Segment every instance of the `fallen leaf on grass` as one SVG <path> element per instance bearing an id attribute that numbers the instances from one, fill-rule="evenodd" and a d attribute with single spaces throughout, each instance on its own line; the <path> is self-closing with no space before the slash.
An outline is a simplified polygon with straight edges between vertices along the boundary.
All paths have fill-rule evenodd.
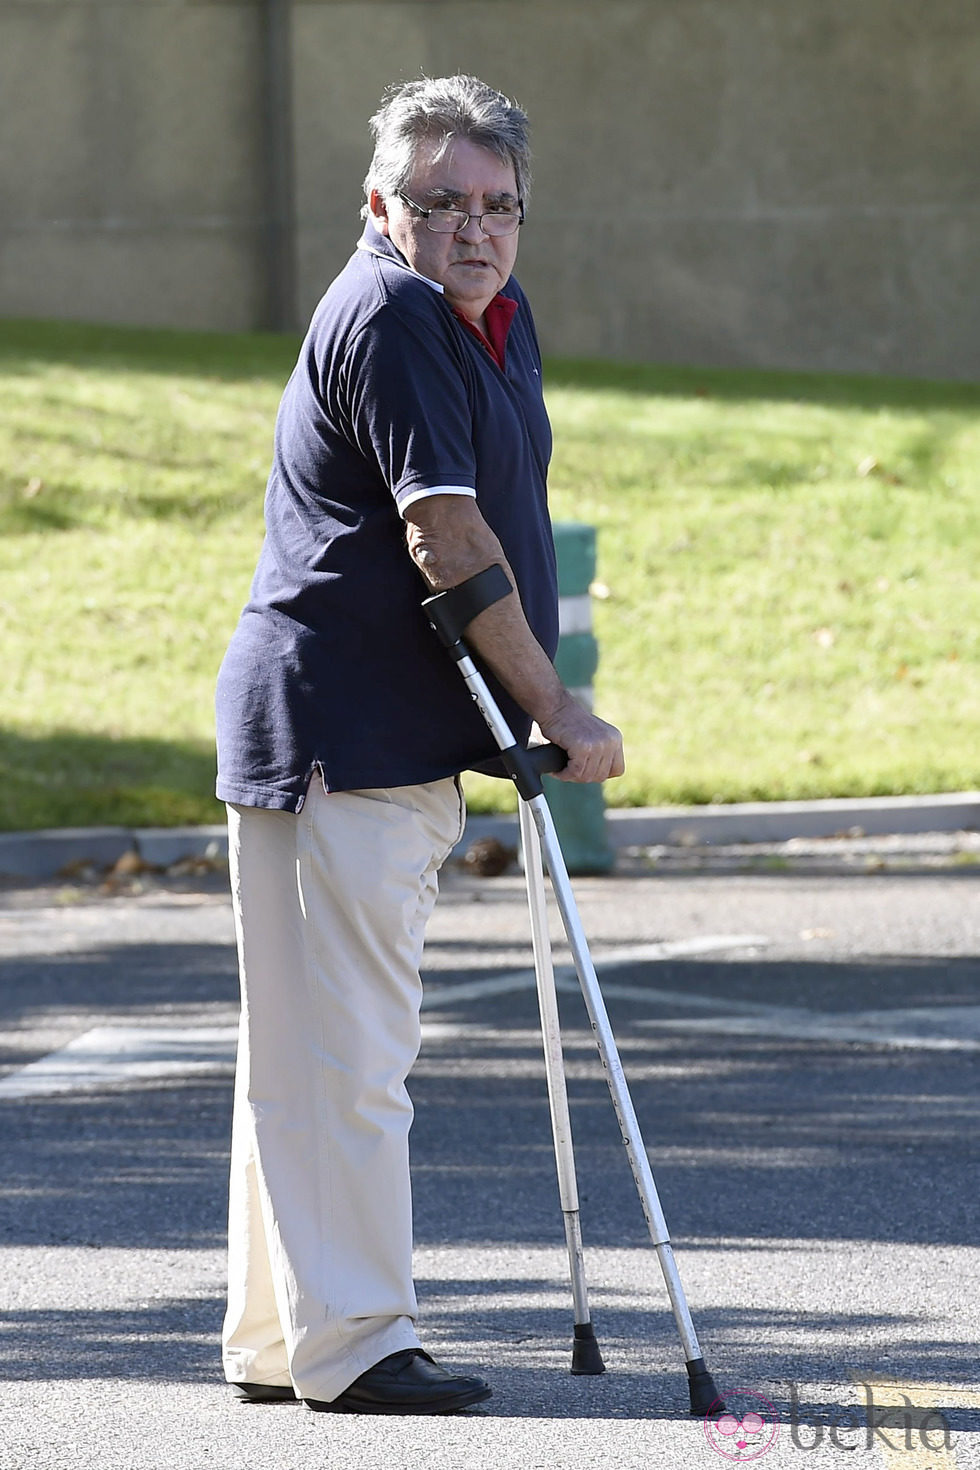
<path id="1" fill-rule="evenodd" d="M 875 456 L 869 455 L 861 460 L 856 467 L 856 471 L 859 477 L 864 478 L 875 475 L 891 484 L 897 485 L 902 483 L 900 477 L 893 473 L 885 470 Z"/>

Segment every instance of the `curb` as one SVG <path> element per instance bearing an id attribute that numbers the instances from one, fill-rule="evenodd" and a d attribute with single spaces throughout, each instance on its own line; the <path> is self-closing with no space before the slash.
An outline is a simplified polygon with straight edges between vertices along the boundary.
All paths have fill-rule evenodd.
<path id="1" fill-rule="evenodd" d="M 980 829 L 980 791 L 920 796 L 813 800 L 808 802 L 779 802 L 607 811 L 613 846 L 758 844 L 789 841 L 795 838 L 816 838 L 902 835 Z M 618 836 L 620 824 L 625 835 Z"/>
<path id="2" fill-rule="evenodd" d="M 612 849 L 659 846 L 682 847 L 783 842 L 802 837 L 885 836 L 980 829 L 980 791 L 925 796 L 837 799 L 810 801 L 606 810 L 607 832 Z M 72 876 L 72 870 L 111 868 L 124 854 L 135 853 L 150 867 L 165 869 L 183 861 L 227 859 L 227 833 L 224 824 L 195 827 L 155 828 L 97 827 L 0 834 L 0 877 L 40 881 Z M 518 844 L 517 816 L 513 815 L 471 815 L 454 855 L 460 855 L 472 841 L 493 836 L 510 847 Z"/>
<path id="3" fill-rule="evenodd" d="M 224 824 L 166 829 L 110 827 L 40 830 L 32 832 L 0 834 L 0 878 L 24 878 L 39 881 L 72 876 L 84 869 L 107 870 L 127 853 L 136 853 L 147 866 L 164 869 L 183 861 L 204 859 L 222 861 L 227 859 L 227 831 Z"/>

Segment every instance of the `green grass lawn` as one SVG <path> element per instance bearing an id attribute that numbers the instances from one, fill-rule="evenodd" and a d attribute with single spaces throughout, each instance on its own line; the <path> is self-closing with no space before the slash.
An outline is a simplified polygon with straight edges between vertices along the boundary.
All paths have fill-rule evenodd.
<path id="1" fill-rule="evenodd" d="M 606 790 L 611 803 L 628 804 L 949 791 L 980 785 L 980 586 L 973 570 L 980 530 L 980 386 L 798 374 L 636 367 L 561 361 L 548 364 L 548 399 L 556 434 L 552 500 L 556 518 L 589 522 L 599 530 L 597 708 L 626 732 L 629 774 Z M 0 829 L 110 822 L 146 825 L 219 820 L 213 796 L 212 693 L 216 669 L 245 597 L 262 535 L 261 510 L 276 404 L 295 355 L 296 338 L 212 335 L 6 322 L 0 336 Z M 479 805 L 511 795 L 500 783 L 475 783 L 470 796 Z"/>

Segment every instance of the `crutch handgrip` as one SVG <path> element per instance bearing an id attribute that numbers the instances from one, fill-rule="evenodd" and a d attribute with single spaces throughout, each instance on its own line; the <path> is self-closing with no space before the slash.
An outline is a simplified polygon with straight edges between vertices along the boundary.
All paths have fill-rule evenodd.
<path id="1" fill-rule="evenodd" d="M 517 742 L 500 748 L 496 763 L 503 769 L 495 770 L 485 765 L 477 768 L 485 773 L 499 775 L 504 774 L 513 780 L 521 798 L 527 801 L 543 793 L 541 774 L 562 771 L 568 762 L 567 752 L 559 746 L 550 743 L 525 748 Z M 469 656 L 464 644 L 459 644 L 464 650 L 464 659 Z"/>
<path id="2" fill-rule="evenodd" d="M 551 742 L 528 747 L 526 754 L 537 772 L 544 774 L 549 773 L 556 773 L 562 771 L 568 763 L 568 753 L 561 747 Z"/>

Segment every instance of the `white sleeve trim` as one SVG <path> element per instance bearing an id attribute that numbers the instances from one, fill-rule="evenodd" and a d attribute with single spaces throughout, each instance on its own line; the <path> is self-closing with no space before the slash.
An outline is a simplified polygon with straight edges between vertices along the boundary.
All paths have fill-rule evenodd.
<path id="1" fill-rule="evenodd" d="M 476 492 L 474 488 L 470 487 L 447 485 L 441 485 L 428 488 L 418 488 L 411 491 L 403 498 L 397 501 L 399 513 L 403 516 L 406 509 L 417 501 L 434 496 L 443 494 L 466 496 L 476 499 Z"/>

